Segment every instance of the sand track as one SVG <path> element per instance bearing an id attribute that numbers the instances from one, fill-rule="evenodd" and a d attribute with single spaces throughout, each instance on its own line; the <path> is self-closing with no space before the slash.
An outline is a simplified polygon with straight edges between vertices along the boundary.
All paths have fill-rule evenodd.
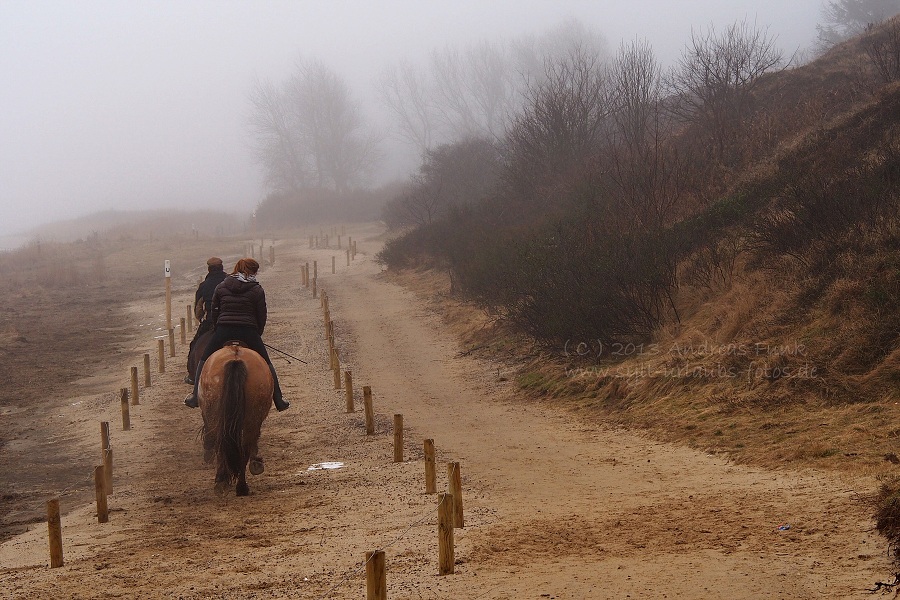
<path id="1" fill-rule="evenodd" d="M 574 415 L 520 399 L 501 365 L 467 356 L 421 299 L 384 279 L 372 258 L 379 245 L 374 227 L 350 231 L 362 253 L 346 268 L 343 251 L 308 250 L 305 239 L 278 241 L 278 264 L 260 273 L 271 307 L 266 342 L 310 363 L 275 359 L 291 409 L 266 420 L 261 443 L 267 472 L 250 480 L 251 497 L 219 499 L 213 492 L 213 470 L 202 463 L 198 437 L 200 413 L 181 406 L 183 348 L 166 374 L 157 376 L 132 411 L 133 431 L 121 432 L 117 398 L 110 392 L 62 409 L 78 451 L 91 453 L 100 420 L 111 421 L 117 471 L 109 524 L 97 525 L 91 505 L 65 507 L 64 530 L 66 567 L 49 570 L 45 525 L 41 524 L 0 546 L 0 598 L 362 598 L 366 594 L 362 563 L 366 550 L 386 548 L 389 598 L 855 598 L 890 572 L 884 542 L 873 530 L 868 508 L 855 499 L 875 483 L 809 472 L 769 471 L 732 465 L 722 458 L 583 422 Z M 423 494 L 422 439 L 434 437 L 439 461 L 461 462 L 467 527 L 456 532 L 456 575 L 437 576 L 436 498 Z M 300 284 L 297 264 L 318 259 L 321 286 L 327 290 L 344 368 L 353 370 L 358 412 L 345 414 L 343 393 L 332 388 L 319 303 Z M 392 463 L 391 416 L 404 414 L 407 462 Z M 371 385 L 378 417 L 376 436 L 365 436 L 361 386 Z M 161 312 L 153 298 L 128 307 L 136 330 Z M 136 343 L 128 364 L 155 348 L 150 338 Z M 310 464 L 343 461 L 343 469 L 308 471 Z M 438 488 L 446 486 L 446 470 L 438 465 Z M 331 255 L 337 256 L 337 274 L 330 274 Z"/>

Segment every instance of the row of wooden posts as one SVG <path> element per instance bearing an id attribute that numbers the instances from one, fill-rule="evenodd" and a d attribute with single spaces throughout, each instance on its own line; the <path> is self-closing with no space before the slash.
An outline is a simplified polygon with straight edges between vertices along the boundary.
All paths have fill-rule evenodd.
<path id="1" fill-rule="evenodd" d="M 100 421 L 101 455 L 102 464 L 94 467 L 95 494 L 98 523 L 107 523 L 109 519 L 108 498 L 113 492 L 113 452 L 108 421 Z M 51 569 L 64 565 L 59 497 L 47 500 L 47 514 Z M 137 366 L 131 366 L 130 371 L 130 387 L 122 387 L 119 392 L 122 420 L 122 431 L 131 430 L 131 419 L 129 401 L 131 406 L 140 405 L 139 370 Z M 182 345 L 187 343 L 187 334 L 193 330 L 193 306 L 187 303 L 186 317 L 180 318 L 180 340 Z M 150 354 L 146 352 L 143 356 L 143 388 L 151 388 L 151 379 Z M 158 373 L 166 373 L 166 363 L 165 340 L 158 338 Z M 169 327 L 168 331 L 169 357 L 175 357 L 175 339 L 174 328 Z"/>
<path id="2" fill-rule="evenodd" d="M 439 575 L 445 575 L 454 573 L 454 528 L 464 526 L 460 463 L 452 462 L 447 464 L 448 480 L 448 492 L 438 494 L 438 543 Z M 109 422 L 103 420 L 100 424 L 102 463 L 94 468 L 94 476 L 98 523 L 108 523 L 108 496 L 113 492 L 113 452 L 110 437 Z M 366 552 L 367 600 L 387 600 L 384 550 Z M 47 501 L 48 528 L 51 562 L 51 568 L 60 567 L 64 565 L 59 498 Z M 323 290 L 320 296 L 331 368 L 333 372 L 335 390 L 341 390 L 340 354 L 335 342 L 334 323 L 331 318 L 327 293 Z M 140 405 L 140 395 L 137 365 L 130 368 L 130 388 L 120 388 L 120 399 L 123 431 L 131 430 L 129 396 L 132 405 Z M 427 494 L 437 494 L 436 477 L 435 446 L 433 439 L 424 439 L 424 460 L 425 490 Z M 394 462 L 404 462 L 403 426 L 403 414 L 395 414 L 393 422 L 394 450 Z M 371 386 L 363 386 L 366 434 L 372 436 L 375 432 L 374 408 Z M 312 288 L 312 297 L 317 298 L 317 261 L 313 261 L 311 277 L 309 262 L 301 267 L 303 286 Z M 352 375 L 352 371 L 345 370 L 343 376 L 347 413 L 355 412 Z M 175 334 L 171 326 L 169 305 L 170 291 L 167 265 L 166 293 L 169 357 L 175 357 Z M 180 340 L 183 345 L 187 343 L 187 333 L 193 330 L 193 307 L 188 303 L 185 317 L 180 319 Z M 158 338 L 158 373 L 166 373 L 165 341 Z M 150 353 L 144 353 L 143 360 L 145 389 L 151 386 L 150 367 Z M 356 244 L 351 238 L 347 252 L 347 264 L 356 257 Z M 335 258 L 332 256 L 332 273 L 335 273 Z M 275 263 L 273 252 L 270 263 Z"/>
<path id="3" fill-rule="evenodd" d="M 454 574 L 454 528 L 464 528 L 464 519 L 460 462 L 451 462 L 447 464 L 448 486 L 446 493 L 438 494 L 438 553 L 439 575 Z M 366 552 L 365 562 L 367 585 L 367 600 L 387 600 L 384 550 Z M 331 317 L 328 293 L 322 289 L 320 296 L 324 322 L 324 332 L 327 343 L 335 391 L 342 388 L 340 354 L 335 341 L 335 325 Z M 433 439 L 425 439 L 423 443 L 424 455 L 425 489 L 427 494 L 437 494 L 436 476 L 435 445 Z M 403 414 L 395 414 L 393 420 L 393 461 L 399 463 L 404 461 Z M 372 436 L 375 432 L 374 407 L 371 386 L 363 386 L 363 394 L 366 434 Z M 355 412 L 352 371 L 346 369 L 343 373 L 343 387 L 345 394 L 346 413 Z M 303 276 L 303 284 L 308 286 L 308 266 Z M 313 297 L 316 293 L 315 275 L 312 276 Z M 316 264 L 314 260 L 313 269 L 316 273 Z"/>

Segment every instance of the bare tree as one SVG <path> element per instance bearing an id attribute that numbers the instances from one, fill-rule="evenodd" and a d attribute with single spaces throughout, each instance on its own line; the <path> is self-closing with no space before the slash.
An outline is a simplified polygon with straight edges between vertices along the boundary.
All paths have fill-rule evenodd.
<path id="1" fill-rule="evenodd" d="M 306 187 L 343 190 L 363 182 L 377 160 L 377 138 L 366 131 L 358 104 L 352 100 L 351 93 L 345 82 L 320 62 L 313 60 L 300 60 L 292 77 L 279 88 L 270 83 L 257 81 L 251 92 L 251 120 L 258 159 L 266 171 L 266 182 L 274 191 L 294 191 Z"/>
<path id="2" fill-rule="evenodd" d="M 785 68 L 782 53 L 775 46 L 775 40 L 763 30 L 750 25 L 745 21 L 739 21 L 718 34 L 712 26 L 705 32 L 692 32 L 691 40 L 669 75 L 668 84 L 676 98 L 672 106 L 673 115 L 691 124 L 706 134 L 717 159 L 731 164 L 736 159 L 732 155 L 739 133 L 754 112 L 754 92 L 763 75 L 774 70 Z"/>
<path id="3" fill-rule="evenodd" d="M 264 169 L 266 186 L 277 192 L 296 192 L 308 183 L 309 169 L 294 126 L 291 120 L 287 94 L 269 81 L 256 80 L 251 90 L 250 97 L 251 112 L 250 121 L 257 161 Z"/>
<path id="4" fill-rule="evenodd" d="M 822 7 L 822 15 L 823 23 L 816 25 L 819 48 L 824 50 L 840 42 L 860 34 L 868 28 L 900 12 L 900 0 L 828 0 Z"/>
<path id="5" fill-rule="evenodd" d="M 566 60 L 549 64 L 543 84 L 529 91 L 524 109 L 509 128 L 505 141 L 505 162 L 504 179 L 511 196 L 520 200 L 538 201 L 544 190 L 567 172 L 579 169 L 603 144 L 608 123 L 609 103 L 602 66 L 597 56 L 576 52 Z"/>
<path id="6" fill-rule="evenodd" d="M 383 72 L 377 83 L 380 98 L 396 118 L 400 136 L 411 142 L 421 151 L 432 148 L 436 144 L 449 143 L 475 136 L 501 140 L 514 115 L 521 110 L 527 100 L 527 89 L 543 84 L 547 65 L 562 62 L 575 53 L 605 57 L 607 48 L 601 36 L 577 21 L 570 20 L 540 36 L 527 36 L 508 42 L 479 42 L 463 48 L 448 47 L 431 53 L 426 66 L 420 68 L 404 63 Z"/>
<path id="7" fill-rule="evenodd" d="M 435 108 L 429 87 L 429 82 L 425 72 L 407 61 L 403 61 L 397 66 L 389 67 L 383 71 L 376 83 L 376 90 L 382 102 L 396 118 L 400 137 L 413 144 L 421 154 L 431 147 L 435 133 L 436 121 Z"/>
<path id="8" fill-rule="evenodd" d="M 648 230 L 660 228 L 673 217 L 672 212 L 684 193 L 685 179 L 685 166 L 668 140 L 670 132 L 663 111 L 663 87 L 660 67 L 650 46 L 645 42 L 634 42 L 622 46 L 608 71 L 609 99 L 611 110 L 611 148 L 607 154 L 609 178 L 615 190 L 614 196 L 625 205 L 621 211 L 631 225 Z"/>

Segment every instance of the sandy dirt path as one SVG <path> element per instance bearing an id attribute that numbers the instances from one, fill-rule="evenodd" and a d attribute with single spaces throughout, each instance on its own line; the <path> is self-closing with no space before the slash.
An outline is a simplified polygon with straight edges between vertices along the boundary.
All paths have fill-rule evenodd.
<path id="1" fill-rule="evenodd" d="M 372 258 L 380 245 L 377 227 L 350 230 L 361 252 L 348 268 L 342 250 L 308 250 L 305 239 L 278 241 L 276 265 L 260 273 L 271 305 L 266 342 L 310 363 L 275 359 L 291 409 L 268 416 L 261 444 L 267 472 L 250 480 L 251 497 L 219 499 L 213 492 L 211 468 L 200 460 L 199 413 L 181 406 L 183 347 L 175 368 L 156 376 L 132 414 L 133 431 L 120 431 L 116 394 L 100 391 L 62 409 L 70 434 L 82 440 L 78 451 L 91 452 L 101 419 L 113 423 L 116 478 L 109 524 L 98 525 L 91 505 L 67 507 L 64 522 L 66 567 L 49 570 L 45 526 L 41 524 L 0 546 L 0 598 L 365 598 L 363 560 L 366 550 L 385 548 L 389 598 L 856 598 L 891 571 L 883 541 L 873 530 L 869 509 L 856 498 L 875 482 L 808 472 L 766 471 L 728 464 L 725 459 L 596 425 L 571 413 L 520 399 L 503 365 L 467 356 L 426 300 L 387 281 Z M 436 497 L 423 493 L 422 439 L 434 438 L 440 463 L 459 461 L 463 478 L 466 527 L 456 531 L 456 574 L 437 576 Z M 335 390 L 328 366 L 320 305 L 300 283 L 298 264 L 318 260 L 321 286 L 327 291 L 344 368 L 353 370 L 357 412 L 345 414 L 343 391 Z M 136 334 L 130 345 L 134 360 L 155 347 L 147 328 L 160 318 L 157 297 L 132 305 Z M 392 463 L 392 414 L 404 414 L 406 461 Z M 371 385 L 377 415 L 375 436 L 366 436 L 360 390 Z M 322 461 L 341 461 L 345 466 L 332 470 L 307 470 Z M 438 488 L 446 487 L 446 471 L 439 463 Z M 331 256 L 337 256 L 337 272 L 331 275 Z"/>

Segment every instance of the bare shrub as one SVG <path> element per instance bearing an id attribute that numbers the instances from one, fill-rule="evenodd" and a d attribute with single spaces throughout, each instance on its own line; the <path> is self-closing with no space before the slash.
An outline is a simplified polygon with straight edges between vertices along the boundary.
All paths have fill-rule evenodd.
<path id="1" fill-rule="evenodd" d="M 888 83 L 900 80 L 900 18 L 896 18 L 883 27 L 873 32 L 864 45 L 866 53 L 875 69 L 879 79 L 883 83 Z"/>

